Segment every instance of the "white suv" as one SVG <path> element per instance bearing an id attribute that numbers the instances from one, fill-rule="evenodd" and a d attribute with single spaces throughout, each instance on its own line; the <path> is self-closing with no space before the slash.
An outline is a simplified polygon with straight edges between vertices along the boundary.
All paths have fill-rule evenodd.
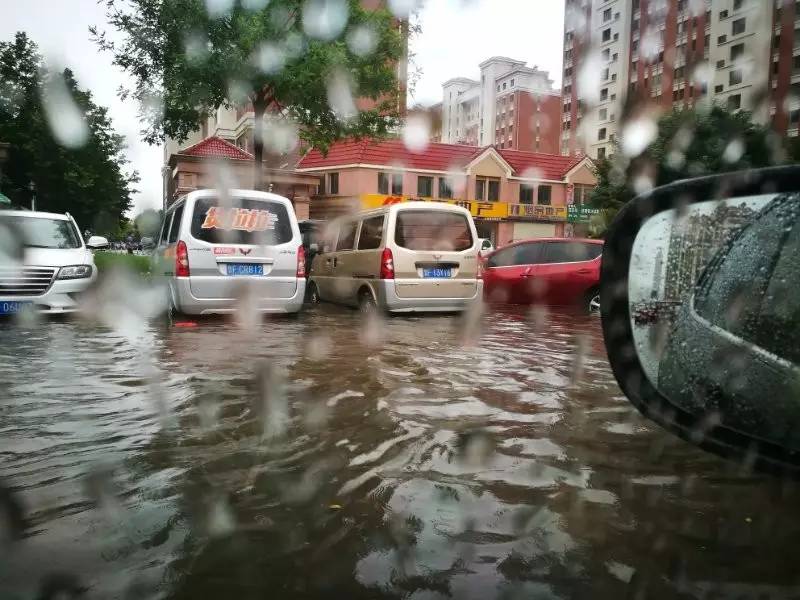
<path id="1" fill-rule="evenodd" d="M 92 237 L 86 245 L 73 218 L 68 214 L 25 211 L 0 210 L 0 315 L 8 315 L 16 313 L 31 305 L 38 311 L 46 313 L 66 313 L 78 310 L 77 295 L 87 289 L 97 276 L 93 255 L 89 248 L 105 247 L 108 243 L 103 237 Z"/>

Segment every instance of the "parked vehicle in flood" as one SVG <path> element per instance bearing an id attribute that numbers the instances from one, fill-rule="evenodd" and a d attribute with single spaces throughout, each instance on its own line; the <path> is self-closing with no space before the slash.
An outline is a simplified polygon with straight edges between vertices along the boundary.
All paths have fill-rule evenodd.
<path id="1" fill-rule="evenodd" d="M 156 247 L 156 274 L 166 278 L 169 310 L 189 314 L 221 314 L 234 312 L 239 298 L 246 294 L 254 298 L 255 310 L 262 313 L 293 313 L 301 310 L 305 291 L 305 253 L 297 220 L 291 202 L 286 198 L 275 194 L 248 190 L 230 190 L 223 199 L 216 190 L 193 191 L 178 200 L 166 211 Z"/>
<path id="2" fill-rule="evenodd" d="M 29 306 L 42 313 L 55 314 L 79 311 L 79 295 L 88 288 L 98 275 L 91 250 L 108 247 L 108 241 L 100 236 L 92 236 L 85 242 L 76 223 L 70 215 L 46 212 L 5 210 L 0 213 L 0 315 L 10 315 L 24 310 Z"/>
<path id="3" fill-rule="evenodd" d="M 479 271 L 479 240 L 470 212 L 455 205 L 421 202 L 407 202 L 337 219 L 330 224 L 325 245 L 312 263 L 308 294 L 312 302 L 329 301 L 369 310 L 374 307 L 390 312 L 460 311 L 481 297 L 482 287 Z"/>
<path id="4" fill-rule="evenodd" d="M 600 267 L 603 242 L 599 240 L 572 238 L 543 238 L 516 242 L 495 251 L 486 258 L 484 276 L 484 297 L 488 302 L 518 304 L 575 305 L 589 311 L 599 310 Z"/>

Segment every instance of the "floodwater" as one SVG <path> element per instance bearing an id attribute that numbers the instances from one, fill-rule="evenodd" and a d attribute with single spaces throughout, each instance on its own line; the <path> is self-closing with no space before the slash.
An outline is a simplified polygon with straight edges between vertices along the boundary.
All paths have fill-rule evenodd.
<path id="1" fill-rule="evenodd" d="M 219 320 L 168 329 L 158 322 L 114 330 L 78 321 L 53 321 L 28 329 L 0 322 L 0 541 L 0 598 L 410 598 L 769 598 L 800 597 L 800 574 L 795 559 L 800 495 L 794 485 L 765 476 L 753 476 L 648 424 L 623 398 L 608 368 L 597 316 L 515 311 L 488 314 L 480 337 L 465 340 L 463 320 L 453 316 L 396 318 L 363 326 L 359 313 L 324 305 L 293 319 L 273 319 L 254 329 Z"/>

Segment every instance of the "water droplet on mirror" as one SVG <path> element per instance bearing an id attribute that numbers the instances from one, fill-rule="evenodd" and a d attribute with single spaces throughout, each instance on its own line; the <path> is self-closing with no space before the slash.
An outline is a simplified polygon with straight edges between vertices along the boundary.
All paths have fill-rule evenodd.
<path id="1" fill-rule="evenodd" d="M 728 143 L 723 154 L 723 160 L 728 163 L 736 163 L 743 156 L 745 149 L 744 142 L 740 139 L 735 139 Z"/>
<path id="2" fill-rule="evenodd" d="M 271 0 L 242 0 L 242 7 L 247 10 L 254 11 L 258 11 L 266 8 L 270 1 Z"/>
<path id="3" fill-rule="evenodd" d="M 281 437 L 286 433 L 290 421 L 288 400 L 284 373 L 278 367 L 268 362 L 262 362 L 258 365 L 255 377 L 256 385 L 256 392 L 252 402 L 251 409 L 254 416 L 259 422 L 263 438 L 269 440 Z"/>
<path id="4" fill-rule="evenodd" d="M 328 41 L 339 36 L 347 23 L 349 15 L 349 10 L 346 0 L 306 0 L 302 10 L 302 20 L 304 32 L 310 37 Z"/>
<path id="5" fill-rule="evenodd" d="M 420 8 L 422 4 L 421 0 L 388 0 L 388 6 L 391 11 L 397 18 L 406 19 L 415 11 Z"/>

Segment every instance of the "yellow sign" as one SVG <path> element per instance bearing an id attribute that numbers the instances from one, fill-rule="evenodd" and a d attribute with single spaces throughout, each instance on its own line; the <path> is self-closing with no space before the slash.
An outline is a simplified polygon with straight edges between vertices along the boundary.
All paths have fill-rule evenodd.
<path id="1" fill-rule="evenodd" d="M 523 204 L 509 204 L 509 217 L 526 218 L 535 220 L 558 221 L 566 221 L 568 210 L 566 206 L 551 206 Z"/>
<path id="2" fill-rule="evenodd" d="M 509 217 L 508 203 L 490 202 L 484 202 L 454 199 L 436 199 L 424 197 L 392 196 L 378 194 L 365 194 L 361 196 L 361 205 L 363 209 L 372 209 L 394 204 L 411 201 L 438 202 L 453 204 L 466 208 L 475 218 L 492 219 L 501 219 Z"/>

